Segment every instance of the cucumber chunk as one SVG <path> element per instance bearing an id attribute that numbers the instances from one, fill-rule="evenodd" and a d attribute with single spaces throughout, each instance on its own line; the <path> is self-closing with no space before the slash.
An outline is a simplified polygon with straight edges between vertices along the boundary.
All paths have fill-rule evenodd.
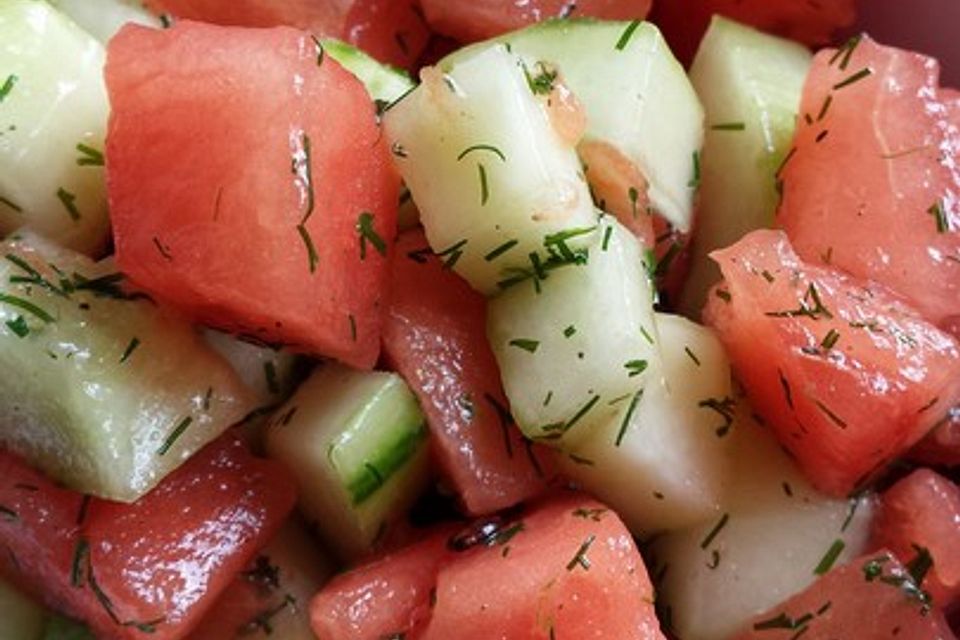
<path id="1" fill-rule="evenodd" d="M 566 475 L 615 509 L 636 536 L 646 536 L 655 532 L 676 529 L 706 520 L 719 513 L 730 464 L 728 449 L 731 438 L 732 393 L 729 363 L 721 345 L 711 331 L 677 316 L 656 314 L 660 357 L 654 361 L 645 383 L 617 402 L 618 415 L 599 427 L 573 449 L 572 455 L 562 458 L 561 467 Z"/>
<path id="2" fill-rule="evenodd" d="M 493 294 L 519 270 L 531 268 L 531 254 L 545 254 L 545 241 L 556 234 L 591 228 L 596 224 L 596 213 L 573 146 L 576 141 L 562 137 L 540 99 L 533 92 L 518 58 L 501 45 L 492 45 L 458 61 L 445 73 L 433 67 L 421 71 L 422 84 L 385 112 L 384 125 L 397 165 L 419 209 L 429 244 L 449 265 L 482 293 Z M 572 251 L 590 244 L 590 234 L 580 234 L 570 237 L 567 244 Z"/>
<path id="3" fill-rule="evenodd" d="M 646 379 L 646 370 L 656 355 L 656 337 L 651 285 L 643 264 L 640 245 L 634 236 L 611 217 L 605 216 L 599 225 L 597 241 L 586 250 L 584 263 L 569 265 L 551 272 L 542 281 L 535 277 L 515 284 L 488 304 L 488 335 L 517 424 L 528 438 L 547 441 L 568 448 L 619 412 L 614 400 L 632 393 Z"/>
<path id="4" fill-rule="evenodd" d="M 2 640 L 39 640 L 42 636 L 44 628 L 44 609 L 18 590 L 11 584 L 0 578 L 0 627 Z"/>
<path id="5" fill-rule="evenodd" d="M 660 565 L 650 572 L 664 575 L 658 591 L 658 604 L 670 608 L 674 633 L 679 637 L 703 640 L 722 640 L 734 636 L 749 619 L 773 607 L 811 584 L 830 565 L 835 567 L 866 552 L 874 499 L 865 496 L 843 501 L 823 496 L 814 490 L 768 430 L 755 423 L 746 399 L 739 399 L 737 417 L 732 433 L 733 482 L 728 490 L 723 512 L 710 521 L 667 535 L 654 543 L 651 552 Z"/>
<path id="6" fill-rule="evenodd" d="M 721 279 L 719 269 L 709 257 L 711 251 L 731 244 L 751 230 L 771 226 L 779 199 L 775 175 L 791 144 L 803 86 L 812 58 L 808 50 L 797 43 L 765 34 L 722 17 L 715 17 L 703 40 L 691 70 L 691 79 L 704 105 L 707 116 L 707 129 L 701 164 L 701 208 L 693 240 L 689 276 L 680 300 L 680 310 L 689 317 L 698 318 L 710 287 Z"/>
<path id="7" fill-rule="evenodd" d="M 373 100 L 384 106 L 389 105 L 414 88 L 415 84 L 406 71 L 380 62 L 356 47 L 335 39 L 322 39 L 321 42 L 324 52 L 350 72 L 362 82 Z"/>
<path id="8" fill-rule="evenodd" d="M 105 498 L 129 502 L 140 497 L 205 444 L 214 439 L 253 408 L 252 395 L 223 360 L 208 348 L 190 325 L 147 299 L 125 292 L 120 274 L 77 253 L 56 248 L 34 235 L 0 244 L 0 368 L 9 373 L 0 378 L 0 442 L 73 489 Z"/>
<path id="9" fill-rule="evenodd" d="M 204 331 L 204 338 L 208 345 L 228 362 L 243 382 L 254 394 L 254 401 L 258 407 L 265 407 L 276 404 L 285 399 L 293 389 L 299 373 L 301 360 L 297 355 L 288 351 L 258 345 L 222 332 L 208 329 Z"/>
<path id="10" fill-rule="evenodd" d="M 400 377 L 393 373 L 355 371 L 337 364 L 326 364 L 316 370 L 285 405 L 279 409 L 265 434 L 268 455 L 284 462 L 297 477 L 300 485 L 300 506 L 305 515 L 314 522 L 324 540 L 345 559 L 355 558 L 369 552 L 385 530 L 403 514 L 424 487 L 427 479 L 427 432 L 424 419 L 414 396 Z"/>
<path id="11" fill-rule="evenodd" d="M 697 97 L 681 65 L 677 62 L 657 28 L 652 24 L 575 19 L 571 20 L 550 20 L 456 52 L 442 61 L 439 66 L 447 71 L 480 47 L 488 47 L 490 42 L 508 43 L 513 52 L 521 57 L 529 70 L 536 70 L 543 64 L 558 71 L 560 81 L 571 90 L 586 111 L 587 123 L 584 140 L 605 142 L 617 149 L 636 166 L 649 183 L 647 194 L 652 206 L 682 232 L 691 229 L 695 188 L 693 156 L 700 150 L 703 134 L 703 112 Z"/>
<path id="12" fill-rule="evenodd" d="M 142 3 L 136 0 L 46 0 L 71 19 L 88 33 L 105 45 L 126 23 L 133 23 L 148 27 L 159 28 L 163 26 L 160 19 L 145 9 Z"/>
<path id="13" fill-rule="evenodd" d="M 103 166 L 104 139 L 109 107 L 102 75 L 105 57 L 103 45 L 45 2 L 33 0 L 3 0 L 0 4 L 0 235 L 25 226 L 72 249 L 93 255 L 104 250 L 110 233 Z"/>

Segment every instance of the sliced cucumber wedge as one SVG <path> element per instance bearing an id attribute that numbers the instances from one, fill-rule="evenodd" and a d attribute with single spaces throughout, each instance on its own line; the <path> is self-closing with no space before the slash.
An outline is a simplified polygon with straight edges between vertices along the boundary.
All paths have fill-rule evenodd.
<path id="1" fill-rule="evenodd" d="M 363 83 L 371 97 L 377 102 L 385 106 L 395 101 L 411 90 L 416 85 L 406 71 L 382 63 L 353 46 L 335 39 L 321 39 L 323 51 L 349 71 Z"/>
<path id="2" fill-rule="evenodd" d="M 354 558 L 369 552 L 386 529 L 400 517 L 419 495 L 427 480 L 427 429 L 415 397 L 400 377 L 392 373 L 355 371 L 339 365 L 327 364 L 315 371 L 284 406 L 279 409 L 266 432 L 266 447 L 269 455 L 284 462 L 300 480 L 300 508 L 315 525 L 325 541 L 345 559 Z"/>
<path id="3" fill-rule="evenodd" d="M 456 52 L 439 63 L 441 70 L 449 71 L 479 48 L 490 46 L 490 42 L 507 43 L 513 53 L 520 56 L 529 70 L 554 69 L 562 83 L 571 90 L 586 111 L 587 121 L 584 140 L 605 142 L 617 149 L 636 166 L 649 183 L 647 195 L 652 206 L 681 231 L 690 231 L 693 214 L 693 201 L 696 188 L 694 155 L 699 152 L 703 135 L 703 111 L 681 65 L 677 62 L 657 28 L 646 22 L 612 22 L 587 19 L 547 21 Z"/>
<path id="4" fill-rule="evenodd" d="M 34 0 L 3 0 L 0 4 L 0 235 L 25 226 L 72 249 L 93 255 L 105 249 L 110 233 L 103 168 L 104 139 L 109 109 L 102 73 L 105 57 L 103 45 L 47 3 Z"/>
<path id="5" fill-rule="evenodd" d="M 664 576 L 658 590 L 658 605 L 670 608 L 673 630 L 678 637 L 705 640 L 722 640 L 735 636 L 749 619 L 771 608 L 811 584 L 819 574 L 867 551 L 873 500 L 870 496 L 838 501 L 815 492 L 769 431 L 750 418 L 751 410 L 745 399 L 739 399 L 736 421 L 732 431 L 732 479 L 722 513 L 707 521 L 659 539 L 650 550 L 658 565 L 650 573 Z"/>
<path id="6" fill-rule="evenodd" d="M 634 236 L 611 217 L 605 215 L 598 228 L 598 241 L 586 250 L 584 262 L 551 271 L 543 281 L 535 276 L 517 283 L 489 302 L 488 313 L 488 336 L 499 365 L 505 389 L 518 425 L 528 438 L 546 441 L 565 448 L 588 436 L 596 425 L 605 423 L 620 410 L 616 400 L 630 395 L 646 379 L 646 372 L 656 355 L 656 335 L 651 284 L 644 268 L 640 245 Z"/>
<path id="7" fill-rule="evenodd" d="M 718 16 L 713 21 L 703 40 L 691 70 L 691 79 L 706 109 L 707 129 L 701 164 L 701 207 L 693 239 L 689 276 L 680 300 L 680 310 L 689 317 L 698 319 L 709 288 L 720 279 L 719 269 L 709 257 L 710 251 L 730 245 L 751 230 L 771 226 L 779 200 L 775 175 L 791 144 L 803 86 L 812 58 L 808 50 L 795 42 L 775 37 Z"/>
<path id="8" fill-rule="evenodd" d="M 253 408 L 251 394 L 223 359 L 211 350 L 189 324 L 141 296 L 131 295 L 123 287 L 122 275 L 77 253 L 57 248 L 36 235 L 0 244 L 0 368 L 9 373 L 0 377 L 0 441 L 58 480 L 79 491 L 118 501 L 135 501 L 210 440 L 214 439 Z"/>
<path id="9" fill-rule="evenodd" d="M 255 401 L 258 407 L 274 405 L 286 399 L 292 390 L 297 378 L 300 361 L 298 356 L 286 350 L 257 345 L 225 333 L 209 329 L 204 331 L 205 341 L 231 365 L 245 385 L 254 392 Z"/>
<path id="10" fill-rule="evenodd" d="M 657 314 L 656 324 L 659 335 L 659 358 L 653 360 L 650 373 L 643 384 L 617 402 L 618 413 L 577 445 L 568 456 L 562 458 L 561 467 L 566 475 L 615 509 L 635 535 L 645 537 L 653 533 L 681 528 L 719 514 L 730 465 L 729 451 L 733 406 L 729 363 L 721 345 L 711 331 L 677 316 Z"/>
<path id="11" fill-rule="evenodd" d="M 422 84 L 384 113 L 384 124 L 397 166 L 417 204 L 430 246 L 477 290 L 495 295 L 517 270 L 530 269 L 539 257 L 546 261 L 546 242 L 555 235 L 594 228 L 597 216 L 574 149 L 576 141 L 563 137 L 525 75 L 521 60 L 501 45 L 491 45 L 459 60 L 446 71 L 428 67 L 421 72 Z M 565 243 L 573 251 L 591 242 L 589 233 L 572 234 Z"/>
<path id="12" fill-rule="evenodd" d="M 160 19 L 144 8 L 143 3 L 137 0 L 46 0 L 71 19 L 88 33 L 105 45 L 125 24 L 133 23 L 148 27 L 159 28 L 163 26 Z"/>

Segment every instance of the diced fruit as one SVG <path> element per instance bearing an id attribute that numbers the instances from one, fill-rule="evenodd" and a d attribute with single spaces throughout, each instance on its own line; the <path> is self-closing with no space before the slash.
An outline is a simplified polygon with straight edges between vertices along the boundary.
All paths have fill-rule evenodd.
<path id="1" fill-rule="evenodd" d="M 881 285 L 845 276 L 836 271 L 800 261 L 783 232 L 755 231 L 732 247 L 714 253 L 725 279 L 709 298 L 703 317 L 718 330 L 735 370 L 760 414 L 771 424 L 783 445 L 797 457 L 801 466 L 819 489 L 841 497 L 864 485 L 877 472 L 916 443 L 937 424 L 948 419 L 948 411 L 960 401 L 960 348 L 953 339 L 924 320 Z"/>
<path id="2" fill-rule="evenodd" d="M 501 0 L 475 0 L 471 2 L 451 2 L 447 0 L 421 0 L 426 20 L 433 29 L 462 42 L 470 42 L 494 37 L 551 18 L 586 17 L 614 20 L 642 20 L 649 11 L 652 0 L 579 0 L 575 3 L 568 0 L 536 0 L 524 2 L 505 2 Z"/>
<path id="3" fill-rule="evenodd" d="M 686 62 L 692 60 L 704 33 L 708 28 L 712 15 L 719 14 L 789 39 L 813 46 L 821 46 L 833 41 L 833 35 L 838 29 L 852 25 L 855 18 L 855 0 L 831 0 L 827 2 L 813 2 L 806 0 L 671 0 L 656 3 L 652 19 L 663 28 L 668 40 L 680 59 Z"/>
<path id="4" fill-rule="evenodd" d="M 910 452 L 910 459 L 929 465 L 952 467 L 960 466 L 960 405 L 949 409 L 947 419 L 935 428 L 915 447 Z"/>
<path id="5" fill-rule="evenodd" d="M 401 97 L 415 86 L 409 75 L 403 71 L 379 62 L 363 51 L 339 40 L 329 39 L 323 39 L 321 42 L 325 53 L 335 60 L 361 81 L 374 101 L 382 105 L 388 105 Z"/>
<path id="6" fill-rule="evenodd" d="M 167 12 L 176 17 L 230 26 L 261 27 L 291 26 L 322 36 L 338 38 L 357 46 L 384 62 L 410 68 L 426 47 L 430 35 L 415 0 L 286 0 L 282 2 L 269 0 L 147 0 L 147 5 L 157 12 Z"/>
<path id="7" fill-rule="evenodd" d="M 572 495 L 544 504 L 524 517 L 505 521 L 492 541 L 478 544 L 439 568 L 432 616 L 421 637 L 425 640 L 484 640 L 501 637 L 537 639 L 603 637 L 642 640 L 663 639 L 653 608 L 653 590 L 634 540 L 613 511 L 584 496 Z"/>
<path id="8" fill-rule="evenodd" d="M 162 27 L 161 20 L 145 9 L 142 3 L 137 0 L 46 0 L 69 17 L 78 25 L 105 45 L 125 24 L 132 22 L 154 28 Z"/>
<path id="9" fill-rule="evenodd" d="M 0 408 L 0 441 L 60 481 L 77 490 L 115 500 L 132 501 L 143 495 L 205 444 L 215 438 L 254 407 L 250 392 L 222 359 L 205 345 L 189 324 L 136 293 L 125 289 L 122 274 L 71 251 L 59 249 L 32 235 L 0 244 L 0 280 L 7 284 L 0 300 L 0 367 L 11 374 L 0 377 L 0 394 L 6 399 Z"/>
<path id="10" fill-rule="evenodd" d="M 451 537 L 449 528 L 435 533 L 427 540 L 332 580 L 311 605 L 315 633 L 326 640 L 374 640 L 409 633 L 412 638 L 469 640 L 501 637 L 532 639 L 605 637 L 637 640 L 662 639 L 652 605 L 652 590 L 643 563 L 632 538 L 613 511 L 584 496 L 574 494 L 557 497 L 532 507 L 527 513 L 479 521 Z"/>
<path id="11" fill-rule="evenodd" d="M 700 206 L 693 237 L 690 271 L 680 302 L 680 310 L 689 317 L 698 318 L 711 286 L 720 279 L 719 269 L 709 258 L 710 251 L 730 245 L 753 229 L 772 226 L 779 197 L 776 190 L 775 175 L 789 149 L 793 137 L 803 84 L 811 62 L 811 54 L 797 43 L 767 35 L 724 18 L 714 17 L 689 74 L 706 111 L 706 134 L 701 163 Z"/>
<path id="12" fill-rule="evenodd" d="M 177 640 L 194 626 L 232 579 L 278 529 L 295 500 L 294 486 L 280 466 L 253 458 L 236 439 L 228 436 L 202 450 L 149 494 L 132 505 L 104 501 L 61 489 L 8 452 L 0 455 L 0 503 L 5 508 L 0 521 L 0 539 L 9 552 L 0 556 L 0 572 L 20 583 L 48 605 L 86 622 L 99 637 L 142 640 L 144 633 L 157 640 Z"/>
<path id="13" fill-rule="evenodd" d="M 873 555 L 862 556 L 828 573 L 802 593 L 754 618 L 734 640 L 791 640 L 800 634 L 810 638 L 856 638 L 860 640 L 885 640 L 892 637 L 901 640 L 955 640 L 941 612 L 928 610 L 908 570 L 887 551 Z"/>
<path id="14" fill-rule="evenodd" d="M 457 531 L 448 526 L 432 533 L 427 539 L 354 568 L 333 578 L 312 601 L 310 611 L 312 627 L 317 637 L 326 640 L 381 640 L 422 625 L 431 615 L 431 595 L 440 565 L 448 561 L 447 539 Z"/>
<path id="15" fill-rule="evenodd" d="M 597 229 L 597 241 L 582 253 L 582 261 L 551 271 L 545 279 L 534 276 L 511 287 L 489 303 L 488 336 L 503 377 L 504 387 L 517 423 L 527 437 L 572 447 L 622 410 L 615 400 L 627 400 L 649 377 L 647 370 L 657 357 L 657 341 L 651 290 L 637 239 L 616 221 L 605 217 Z"/>
<path id="16" fill-rule="evenodd" d="M 552 469 L 548 452 L 524 439 L 511 419 L 496 362 L 486 338 L 486 301 L 455 274 L 441 266 L 440 259 L 432 255 L 421 231 L 411 231 L 400 235 L 389 281 L 390 299 L 385 316 L 383 332 L 383 351 L 389 365 L 401 374 L 417 394 L 430 427 L 432 444 L 444 476 L 461 500 L 466 511 L 473 514 L 490 513 L 513 505 L 543 491 Z"/>
<path id="17" fill-rule="evenodd" d="M 128 26 L 111 42 L 106 73 L 113 108 L 108 137 L 107 169 L 118 264 L 134 280 L 156 296 L 179 306 L 198 320 L 266 342 L 280 342 L 368 369 L 375 362 L 379 346 L 379 304 L 395 227 L 398 182 L 370 100 L 361 83 L 335 61 L 324 56 L 309 35 L 286 28 L 241 29 L 182 22 L 163 32 Z"/>
<path id="18" fill-rule="evenodd" d="M 419 0 L 353 0 L 351 10 L 346 14 L 345 23 L 341 30 L 341 37 L 381 61 L 405 68 L 416 69 L 416 63 L 426 48 L 431 34 L 419 5 Z"/>
<path id="19" fill-rule="evenodd" d="M 233 580 L 197 628 L 188 636 L 188 640 L 221 640 L 281 638 L 285 640 L 316 640 L 310 628 L 309 601 L 334 572 L 331 562 L 320 554 L 315 543 L 298 520 L 291 518 L 268 545 L 258 552 L 255 558 Z"/>
<path id="20" fill-rule="evenodd" d="M 882 494 L 880 507 L 873 526 L 874 532 L 873 541 L 876 548 L 889 548 L 903 563 L 911 563 L 919 569 L 926 559 L 932 563 L 924 579 L 920 578 L 921 586 L 930 593 L 936 606 L 946 609 L 957 603 L 960 592 L 960 488 L 947 479 L 927 469 L 920 469 L 898 482 Z"/>
<path id="21" fill-rule="evenodd" d="M 729 365 L 720 343 L 710 331 L 679 317 L 657 314 L 656 320 L 660 352 L 642 386 L 616 403 L 618 413 L 575 445 L 561 467 L 564 474 L 614 508 L 635 535 L 643 537 L 655 532 L 675 529 L 718 516 L 729 465 L 728 445 L 734 410 Z"/>
<path id="22" fill-rule="evenodd" d="M 751 409 L 745 399 L 737 398 L 735 421 L 731 433 L 731 470 L 722 513 L 707 521 L 658 539 L 651 549 L 654 575 L 658 577 L 658 608 L 669 620 L 678 637 L 702 640 L 726 640 L 754 616 L 803 589 L 831 567 L 866 551 L 874 500 L 868 496 L 845 500 L 831 499 L 815 491 L 794 463 L 781 449 L 772 435 L 751 417 Z"/>
<path id="23" fill-rule="evenodd" d="M 528 272 L 542 262 L 544 270 L 573 259 L 573 252 L 588 244 L 597 217 L 573 147 L 580 136 L 568 140 L 559 132 L 528 81 L 517 57 L 501 45 L 492 45 L 454 64 L 446 73 L 433 66 L 421 71 L 422 84 L 386 112 L 384 122 L 394 159 L 420 211 L 421 220 L 432 248 L 476 289 L 489 295 L 497 292 L 520 272 Z M 558 255 L 558 242 L 567 252 Z"/>
<path id="24" fill-rule="evenodd" d="M 41 637 L 44 627 L 44 610 L 30 598 L 23 594 L 12 584 L 0 577 L 0 618 L 3 622 L 3 640 L 37 640 Z"/>
<path id="25" fill-rule="evenodd" d="M 23 225 L 71 248 L 92 255 L 104 251 L 110 230 L 104 184 L 104 137 L 109 108 L 102 78 L 104 53 L 102 45 L 45 2 L 30 0 L 4 0 L 0 8 L 0 191 L 0 233 L 6 234 Z"/>
<path id="26" fill-rule="evenodd" d="M 805 87 L 798 129 L 791 156 L 782 169 L 783 201 L 778 218 L 803 260 L 828 264 L 860 277 L 880 282 L 906 298 L 935 325 L 960 313 L 960 176 L 960 101 L 938 88 L 938 66 L 934 60 L 918 54 L 881 46 L 865 36 L 852 40 L 840 49 L 818 53 Z"/>
<path id="27" fill-rule="evenodd" d="M 300 507 L 331 547 L 344 557 L 352 558 L 369 553 L 378 540 L 410 507 L 426 483 L 428 455 L 426 426 L 415 397 L 400 377 L 391 373 L 355 371 L 335 364 L 321 366 L 277 412 L 266 433 L 266 447 L 270 456 L 282 461 L 297 477 L 300 487 Z"/>
<path id="28" fill-rule="evenodd" d="M 246 386 L 254 392 L 254 406 L 261 408 L 276 404 L 287 397 L 292 390 L 301 367 L 300 358 L 288 351 L 257 345 L 215 330 L 205 330 L 203 339 L 210 347 L 229 363 Z"/>
<path id="29" fill-rule="evenodd" d="M 589 175 L 602 169 L 592 150 L 598 145 L 613 151 L 608 180 L 616 179 L 624 185 L 622 193 L 641 220 L 649 214 L 646 203 L 683 233 L 692 229 L 693 201 L 697 183 L 697 159 L 703 136 L 703 111 L 683 68 L 676 61 L 656 27 L 649 23 L 579 20 L 550 21 L 497 39 L 521 57 L 537 91 L 547 96 L 549 103 L 562 104 L 565 89 L 571 92 L 586 114 L 586 127 L 580 149 L 587 176 L 595 184 L 599 178 Z M 439 63 L 444 72 L 491 44 L 484 43 L 458 52 Z"/>

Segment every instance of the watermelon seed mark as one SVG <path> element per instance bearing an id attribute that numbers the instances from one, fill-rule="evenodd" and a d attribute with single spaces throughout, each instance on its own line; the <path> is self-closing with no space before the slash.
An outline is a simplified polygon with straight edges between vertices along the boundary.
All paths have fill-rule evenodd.
<path id="1" fill-rule="evenodd" d="M 867 77 L 873 74 L 873 69 L 866 67 L 862 69 L 832 86 L 834 90 L 839 90 L 854 84 Z"/>

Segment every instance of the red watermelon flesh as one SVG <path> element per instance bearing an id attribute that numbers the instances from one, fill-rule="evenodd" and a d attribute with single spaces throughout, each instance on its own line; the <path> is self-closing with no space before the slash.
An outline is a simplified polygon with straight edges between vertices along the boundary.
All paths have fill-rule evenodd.
<path id="1" fill-rule="evenodd" d="M 650 10 L 651 0 L 479 0 L 463 1 L 441 0 L 421 0 L 425 16 L 430 26 L 438 32 L 464 42 L 470 42 L 491 38 L 550 18 L 561 17 L 591 17 L 612 20 L 642 20 Z"/>
<path id="2" fill-rule="evenodd" d="M 955 605 L 960 597 L 960 487 L 929 469 L 920 469 L 902 479 L 882 494 L 879 510 L 873 521 L 873 542 L 876 548 L 889 548 L 903 563 L 909 562 L 918 556 L 918 547 L 929 551 L 932 564 L 922 585 L 932 596 L 935 605 L 945 609 Z"/>
<path id="3" fill-rule="evenodd" d="M 0 452 L 0 502 L 4 506 L 0 522 L 0 544 L 9 552 L 0 555 L 0 573 L 25 587 L 48 606 L 83 621 L 101 638 L 178 640 L 192 628 L 250 558 L 271 538 L 294 505 L 295 487 L 289 476 L 274 463 L 255 459 L 235 437 L 225 436 L 202 450 L 136 503 L 124 504 L 89 498 L 63 490 L 8 452 Z"/>
<path id="4" fill-rule="evenodd" d="M 227 26 L 260 27 L 291 26 L 322 36 L 337 38 L 352 43 L 383 62 L 408 68 L 412 66 L 426 47 L 430 34 L 416 0 L 270 0 L 148 0 L 147 5 L 157 13 L 166 13 L 177 18 L 207 22 Z"/>
<path id="5" fill-rule="evenodd" d="M 854 275 L 880 282 L 901 294 L 934 323 L 945 327 L 951 317 L 960 316 L 960 100 L 956 92 L 939 90 L 937 61 L 925 56 L 880 45 L 865 36 L 838 49 L 818 53 L 804 89 L 794 149 L 780 173 L 784 197 L 777 217 L 803 260 L 835 266 Z"/>
<path id="6" fill-rule="evenodd" d="M 673 51 L 682 62 L 689 64 L 694 56 L 714 14 L 719 14 L 766 31 L 814 46 L 822 46 L 831 42 L 834 34 L 838 29 L 852 25 L 856 17 L 855 0 L 828 0 L 822 1 L 800 0 L 663 0 L 654 4 L 652 19 L 663 31 Z"/>
<path id="7" fill-rule="evenodd" d="M 751 620 L 743 633 L 735 636 L 734 640 L 795 640 L 802 637 L 812 640 L 848 639 L 867 640 L 956 640 L 939 609 L 930 610 L 924 603 L 906 568 L 889 552 L 883 551 L 873 555 L 863 556 L 829 572 L 804 591 L 778 606 Z"/>
<path id="8" fill-rule="evenodd" d="M 711 293 L 703 317 L 715 327 L 730 356 L 734 369 L 759 413 L 772 425 L 783 445 L 795 455 L 804 470 L 818 488 L 837 497 L 848 494 L 922 438 L 927 432 L 949 419 L 951 408 L 960 402 L 960 347 L 954 339 L 930 324 L 881 285 L 852 278 L 834 270 L 801 262 L 782 231 L 755 231 L 731 247 L 711 254 L 720 265 L 725 280 Z"/>
<path id="9" fill-rule="evenodd" d="M 389 279 L 390 298 L 383 326 L 383 350 L 388 364 L 405 378 L 417 395 L 429 421 L 434 452 L 445 477 L 469 514 L 480 515 L 504 509 L 544 491 L 552 474 L 549 451 L 524 439 L 513 422 L 502 387 L 499 371 L 486 337 L 486 300 L 432 254 L 422 231 L 410 231 L 399 237 Z"/>
<path id="10" fill-rule="evenodd" d="M 288 28 L 250 29 L 213 26 L 183 21 L 164 32 L 128 25 L 110 43 L 105 74 L 112 107 L 107 143 L 107 179 L 118 266 L 145 290 L 177 307 L 195 319 L 263 342 L 288 344 L 302 351 L 333 357 L 360 368 L 372 367 L 379 351 L 380 303 L 394 231 L 399 183 L 371 103 L 361 83 L 329 57 L 323 57 L 310 35 Z"/>

